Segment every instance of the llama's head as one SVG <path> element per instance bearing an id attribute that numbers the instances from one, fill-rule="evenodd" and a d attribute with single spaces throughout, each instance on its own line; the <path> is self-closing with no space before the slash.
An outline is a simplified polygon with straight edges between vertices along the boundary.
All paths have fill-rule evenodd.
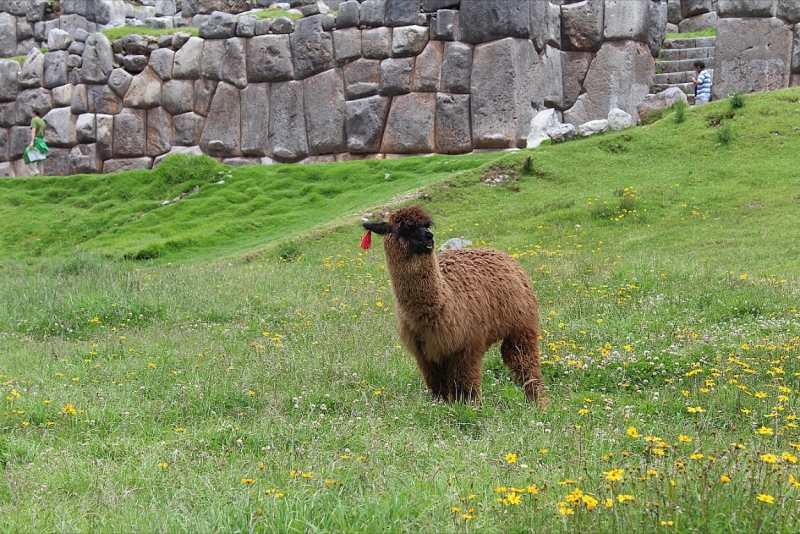
<path id="1" fill-rule="evenodd" d="M 425 254 L 434 252 L 434 237 L 429 228 L 433 223 L 429 215 L 422 208 L 415 206 L 407 206 L 399 209 L 391 213 L 387 222 L 367 222 L 362 225 L 368 230 L 362 243 L 362 248 L 369 248 L 369 231 L 381 235 L 385 235 L 386 242 L 408 253 Z"/>

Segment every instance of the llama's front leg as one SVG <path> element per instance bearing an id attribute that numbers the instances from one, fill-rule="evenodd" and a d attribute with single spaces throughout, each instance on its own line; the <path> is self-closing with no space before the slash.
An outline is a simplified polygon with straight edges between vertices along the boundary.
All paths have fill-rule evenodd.
<path id="1" fill-rule="evenodd" d="M 451 366 L 450 378 L 453 385 L 453 397 L 451 401 L 479 403 L 481 394 L 482 364 L 483 352 L 479 351 L 473 351 L 471 352 L 466 352 L 450 358 Z"/>
<path id="2" fill-rule="evenodd" d="M 422 356 L 414 355 L 417 365 L 421 372 L 424 382 L 434 398 L 440 400 L 451 401 L 452 393 L 451 381 L 448 378 L 448 370 L 446 365 L 429 360 Z"/>
<path id="3" fill-rule="evenodd" d="M 501 351 L 503 362 L 510 370 L 515 383 L 524 389 L 528 402 L 534 402 L 541 408 L 545 408 L 549 401 L 544 394 L 546 389 L 540 367 L 538 336 L 534 335 L 512 338 L 506 338 L 501 345 Z"/>

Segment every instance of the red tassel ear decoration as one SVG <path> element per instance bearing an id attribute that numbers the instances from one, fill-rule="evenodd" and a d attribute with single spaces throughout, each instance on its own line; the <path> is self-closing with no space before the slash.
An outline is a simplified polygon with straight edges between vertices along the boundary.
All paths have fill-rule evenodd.
<path id="1" fill-rule="evenodd" d="M 363 236 L 362 239 L 361 244 L 361 248 L 365 250 L 369 249 L 371 246 L 371 231 L 368 230 Z"/>

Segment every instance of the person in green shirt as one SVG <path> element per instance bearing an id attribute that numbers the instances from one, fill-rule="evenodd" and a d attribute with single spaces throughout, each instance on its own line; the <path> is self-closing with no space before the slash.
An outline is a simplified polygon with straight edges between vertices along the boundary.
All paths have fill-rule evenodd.
<path id="1" fill-rule="evenodd" d="M 41 175 L 43 172 L 43 163 L 49 150 L 44 140 L 45 128 L 46 126 L 44 121 L 40 116 L 39 111 L 33 108 L 31 122 L 30 124 L 31 132 L 29 148 L 26 151 L 26 162 L 33 167 L 33 175 Z"/>

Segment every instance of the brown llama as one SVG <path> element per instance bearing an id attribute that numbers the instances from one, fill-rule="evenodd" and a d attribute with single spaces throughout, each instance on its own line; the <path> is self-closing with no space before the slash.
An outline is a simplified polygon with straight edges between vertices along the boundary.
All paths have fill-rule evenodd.
<path id="1" fill-rule="evenodd" d="M 519 264 L 506 253 L 490 248 L 449 250 L 435 255 L 431 217 L 419 206 L 402 207 L 391 213 L 387 222 L 367 222 L 362 225 L 368 230 L 362 242 L 362 248 L 369 248 L 370 231 L 383 236 L 386 260 L 393 291 L 399 335 L 404 346 L 414 357 L 427 387 L 435 397 L 448 401 L 479 401 L 484 353 L 496 342 L 502 340 L 501 351 L 503 362 L 510 370 L 516 384 L 524 389 L 527 400 L 543 407 L 547 404 L 544 381 L 540 370 L 539 349 L 540 333 L 538 303 L 527 276 Z"/>

